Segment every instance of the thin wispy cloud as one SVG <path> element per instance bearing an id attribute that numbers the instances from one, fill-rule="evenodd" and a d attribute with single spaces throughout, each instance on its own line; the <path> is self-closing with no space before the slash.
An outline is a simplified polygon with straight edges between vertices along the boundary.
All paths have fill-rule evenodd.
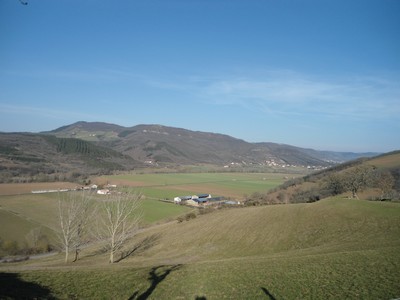
<path id="1" fill-rule="evenodd" d="M 40 117 L 58 120 L 68 120 L 72 119 L 83 120 L 96 120 L 97 116 L 92 114 L 75 111 L 59 109 L 54 109 L 42 107 L 29 106 L 25 105 L 18 105 L 0 104 L 0 114 L 13 115 L 35 117 Z"/>
<path id="2" fill-rule="evenodd" d="M 250 78 L 231 78 L 214 81 L 202 88 L 202 96 L 217 105 L 238 105 L 256 110 L 261 109 L 267 113 L 296 114 L 300 113 L 309 114 L 321 114 L 329 116 L 347 116 L 364 118 L 369 117 L 373 118 L 392 117 L 400 114 L 400 86 L 397 82 L 382 78 L 363 77 L 333 80 L 327 80 L 311 79 L 304 75 L 289 73 L 285 77 L 281 75 L 254 79 Z"/>
<path id="3" fill-rule="evenodd" d="M 353 76 L 346 78 L 330 78 L 326 79 L 314 78 L 310 76 L 292 71 L 284 70 L 280 71 L 269 71 L 257 76 L 232 75 L 207 77 L 198 75 L 169 79 L 143 76 L 140 80 L 142 84 L 158 89 L 171 90 L 185 94 L 193 100 L 201 101 L 208 105 L 227 106 L 238 106 L 251 111 L 262 111 L 266 114 L 285 115 L 320 115 L 339 118 L 347 117 L 356 118 L 391 118 L 400 115 L 400 85 L 398 81 L 381 76 Z"/>

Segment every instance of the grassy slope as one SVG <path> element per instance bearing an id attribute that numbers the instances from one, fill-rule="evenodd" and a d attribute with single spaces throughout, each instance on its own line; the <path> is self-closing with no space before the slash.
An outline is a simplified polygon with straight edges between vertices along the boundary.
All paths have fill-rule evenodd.
<path id="1" fill-rule="evenodd" d="M 51 289 L 57 297 L 66 298 L 75 296 L 79 298 L 126 298 L 139 299 L 143 295 L 155 299 L 194 299 L 201 296 L 210 299 L 264 299 L 268 293 L 277 299 L 331 298 L 370 299 L 387 299 L 400 297 L 400 285 L 398 279 L 400 275 L 400 205 L 395 203 L 372 202 L 334 198 L 310 204 L 285 205 L 225 210 L 202 216 L 188 222 L 169 224 L 152 228 L 138 235 L 136 244 L 146 238 L 152 237 L 149 248 L 137 253 L 115 265 L 107 265 L 106 253 L 94 256 L 92 252 L 83 253 L 82 261 L 72 267 L 62 265 L 62 257 L 53 258 L 40 262 L 29 262 L 15 267 L 23 269 L 40 268 L 35 271 L 19 271 L 21 280 L 32 282 Z"/>
<path id="2" fill-rule="evenodd" d="M 400 151 L 396 151 L 388 154 L 379 156 L 367 162 L 368 164 L 373 165 L 379 168 L 387 169 L 400 168 Z"/>
<path id="3" fill-rule="evenodd" d="M 232 209 L 213 213 L 182 224 L 174 224 L 162 233 L 162 238 L 159 243 L 147 252 L 145 257 L 140 257 L 139 260 L 148 259 L 154 260 L 169 259 L 174 259 L 178 260 L 183 257 L 194 259 L 224 259 L 236 257 L 273 255 L 301 251 L 308 254 L 360 250 L 386 246 L 400 246 L 400 205 L 392 203 L 381 203 L 343 199 L 322 200 L 313 204 L 281 205 L 240 209 Z"/>
<path id="4" fill-rule="evenodd" d="M 0 236 L 3 241 L 17 241 L 19 245 L 23 245 L 25 235 L 32 229 L 35 228 L 35 224 L 21 217 L 16 214 L 0 208 L 0 218 L 2 226 L 0 228 Z"/>

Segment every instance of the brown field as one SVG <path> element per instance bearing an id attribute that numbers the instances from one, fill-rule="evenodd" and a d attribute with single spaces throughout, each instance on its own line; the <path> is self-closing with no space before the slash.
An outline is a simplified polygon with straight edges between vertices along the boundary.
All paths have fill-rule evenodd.
<path id="1" fill-rule="evenodd" d="M 118 179 L 112 178 L 112 180 L 107 180 L 107 178 L 103 177 L 97 177 L 93 179 L 92 180 L 93 183 L 99 185 L 104 185 L 108 183 L 113 184 L 124 187 L 124 186 L 129 187 L 143 187 L 150 186 L 154 185 L 154 183 L 134 180 L 124 179 Z"/>
<path id="2" fill-rule="evenodd" d="M 395 154 L 379 157 L 368 162 L 368 164 L 376 166 L 382 168 L 388 168 L 399 167 L 400 165 L 400 153 L 395 153 Z"/>
<path id="3" fill-rule="evenodd" d="M 36 190 L 50 190 L 61 189 L 74 188 L 78 186 L 76 183 L 64 182 L 44 182 L 42 183 L 20 183 L 0 184 L 0 195 L 11 195 L 26 194 Z"/>

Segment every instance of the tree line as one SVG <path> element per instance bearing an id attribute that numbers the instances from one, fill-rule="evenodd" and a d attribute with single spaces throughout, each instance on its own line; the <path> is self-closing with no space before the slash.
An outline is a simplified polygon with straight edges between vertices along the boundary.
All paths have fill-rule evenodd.
<path id="1" fill-rule="evenodd" d="M 246 205 L 256 205 L 286 203 L 297 203 L 314 202 L 321 199 L 346 193 L 350 193 L 350 197 L 358 199 L 361 192 L 367 189 L 372 189 L 375 191 L 374 196 L 370 196 L 370 200 L 400 200 L 400 169 L 396 168 L 392 169 L 380 169 L 370 165 L 362 163 L 362 161 L 351 162 L 352 165 L 344 167 L 340 165 L 340 169 L 334 168 L 302 177 L 289 180 L 277 188 L 272 190 L 267 193 L 253 193 L 246 201 Z"/>

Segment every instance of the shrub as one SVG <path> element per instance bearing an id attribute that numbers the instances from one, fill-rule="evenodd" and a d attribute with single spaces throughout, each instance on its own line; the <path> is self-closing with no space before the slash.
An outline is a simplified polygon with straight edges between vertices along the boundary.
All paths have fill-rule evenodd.
<path id="1" fill-rule="evenodd" d="M 16 255 L 19 253 L 19 249 L 18 244 L 16 241 L 7 240 L 2 243 L 2 250 L 8 255 Z"/>
<path id="2" fill-rule="evenodd" d="M 191 219 L 193 219 L 197 217 L 195 213 L 193 212 L 191 212 L 185 215 L 185 220 L 188 221 Z"/>
<path id="3" fill-rule="evenodd" d="M 177 219 L 178 223 L 180 223 L 184 221 L 184 220 L 188 221 L 197 217 L 197 216 L 194 212 L 190 212 L 183 216 L 179 216 Z"/>

